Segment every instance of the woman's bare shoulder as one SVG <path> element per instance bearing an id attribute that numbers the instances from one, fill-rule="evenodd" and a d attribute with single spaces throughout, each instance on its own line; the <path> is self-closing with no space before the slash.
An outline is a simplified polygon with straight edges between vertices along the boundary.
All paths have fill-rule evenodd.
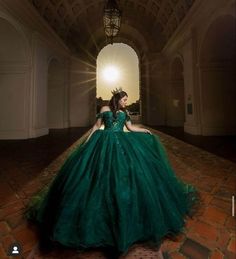
<path id="1" fill-rule="evenodd" d="M 110 111 L 111 110 L 109 106 L 102 106 L 100 110 L 100 113 L 106 111 Z"/>

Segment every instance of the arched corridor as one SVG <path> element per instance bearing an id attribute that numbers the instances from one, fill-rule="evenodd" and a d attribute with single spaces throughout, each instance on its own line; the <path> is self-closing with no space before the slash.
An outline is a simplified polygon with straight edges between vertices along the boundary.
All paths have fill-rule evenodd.
<path id="1" fill-rule="evenodd" d="M 183 233 L 175 240 L 167 238 L 162 245 L 164 258 L 207 259 L 223 258 L 232 259 L 236 257 L 236 220 L 235 216 L 236 176 L 236 74 L 236 27 L 235 0 L 218 1 L 214 0 L 116 0 L 122 11 L 120 32 L 113 40 L 113 47 L 117 44 L 129 46 L 138 58 L 139 79 L 130 88 L 120 79 L 112 89 L 121 85 L 131 98 L 133 87 L 137 88 L 141 120 L 135 120 L 131 113 L 126 113 L 125 122 L 130 118 L 135 126 L 147 129 L 159 137 L 167 152 L 170 163 L 179 179 L 196 187 L 199 191 L 201 199 L 197 213 L 191 218 L 186 218 L 186 226 Z M 9 251 L 15 243 L 19 244 L 22 258 L 30 259 L 43 258 L 91 258 L 118 259 L 118 255 L 108 249 L 93 249 L 82 252 L 57 245 L 46 251 L 38 251 L 38 243 L 40 239 L 37 228 L 26 220 L 23 214 L 31 198 L 53 180 L 66 159 L 88 138 L 91 128 L 100 116 L 97 104 L 97 60 L 100 52 L 110 45 L 105 35 L 103 25 L 103 14 L 105 3 L 109 0 L 30 0 L 8 1 L 0 1 L 0 201 L 0 259 L 9 258 Z M 143 258 L 158 259 L 157 251 L 135 243 L 127 255 L 119 259 Z M 131 144 L 130 149 L 131 156 L 140 151 L 148 165 L 153 166 L 145 151 Z M 104 145 L 109 155 L 115 154 L 111 164 L 123 154 L 122 148 L 117 152 Z M 112 95 L 108 85 L 105 90 L 108 94 L 104 99 L 109 100 Z M 124 127 L 124 133 L 130 134 L 129 129 Z M 128 163 L 131 169 L 137 168 Z M 151 145 L 146 148 L 152 151 Z"/>

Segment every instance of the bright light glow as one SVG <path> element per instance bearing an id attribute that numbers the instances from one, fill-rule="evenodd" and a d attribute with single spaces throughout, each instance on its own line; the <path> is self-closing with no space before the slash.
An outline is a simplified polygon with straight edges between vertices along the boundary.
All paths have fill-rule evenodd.
<path id="1" fill-rule="evenodd" d="M 130 47 L 125 44 L 121 43 L 114 43 L 113 45 L 109 44 L 100 51 L 97 57 L 97 65 L 96 74 L 97 90 L 96 88 L 97 98 L 102 97 L 103 100 L 110 100 L 111 96 L 111 91 L 116 88 L 122 87 L 128 94 L 128 105 L 134 102 L 139 99 L 139 87 L 140 83 L 139 76 L 139 62 L 138 57 L 134 50 Z M 114 72 L 115 76 L 111 74 L 113 74 L 112 70 L 117 72 Z M 109 71 L 112 66 L 111 73 Z M 91 86 L 95 86 L 92 83 Z"/>
<path id="2" fill-rule="evenodd" d="M 116 82 L 118 79 L 120 74 L 118 69 L 116 67 L 112 66 L 107 66 L 109 67 L 104 68 L 103 72 L 103 76 L 106 81 L 111 82 Z"/>

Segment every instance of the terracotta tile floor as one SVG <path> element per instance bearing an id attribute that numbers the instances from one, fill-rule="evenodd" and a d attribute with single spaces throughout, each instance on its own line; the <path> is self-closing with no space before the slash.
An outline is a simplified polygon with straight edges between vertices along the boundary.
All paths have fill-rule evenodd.
<path id="1" fill-rule="evenodd" d="M 162 132 L 177 138 L 185 142 L 193 145 L 203 149 L 209 152 L 225 158 L 231 161 L 236 163 L 236 136 L 208 136 L 192 135 L 185 132 L 183 127 L 158 126 L 155 127 L 155 129 Z"/>
<path id="2" fill-rule="evenodd" d="M 21 141 L 0 141 L 0 248 L 0 259 L 9 258 L 7 254 L 10 246 L 16 241 L 21 247 L 21 256 L 11 257 L 15 258 L 88 258 L 92 259 L 105 258 L 115 259 L 115 253 L 93 249 L 83 253 L 55 246 L 49 253 L 37 254 L 34 249 L 38 241 L 37 232 L 34 226 L 29 226 L 22 216 L 22 212 L 30 197 L 52 179 L 62 163 L 69 154 L 82 140 L 77 138 L 86 136 L 86 128 L 83 129 L 75 129 L 54 131 L 53 134 L 36 139 Z M 153 129 L 152 131 L 159 135 L 167 150 L 172 165 L 177 175 L 183 180 L 196 186 L 200 191 L 203 202 L 198 212 L 192 219 L 188 219 L 185 232 L 175 240 L 167 240 L 163 243 L 162 248 L 165 258 L 216 259 L 236 258 L 236 221 L 232 214 L 232 195 L 236 195 L 236 164 L 207 152 L 182 141 Z M 126 256 L 120 258 L 125 259 L 158 258 L 157 251 L 151 250 L 140 245 L 134 245 Z"/>

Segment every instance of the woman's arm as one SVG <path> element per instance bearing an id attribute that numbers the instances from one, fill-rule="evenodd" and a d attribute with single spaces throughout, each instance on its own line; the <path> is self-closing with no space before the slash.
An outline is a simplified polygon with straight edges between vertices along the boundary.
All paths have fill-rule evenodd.
<path id="1" fill-rule="evenodd" d="M 102 118 L 97 118 L 96 122 L 90 130 L 89 136 L 88 137 L 85 142 L 85 143 L 89 140 L 93 133 L 101 127 L 102 123 Z M 104 111 L 108 110 L 109 107 L 107 106 L 103 106 L 100 111 L 100 113 L 104 112 Z"/>
<path id="2" fill-rule="evenodd" d="M 96 122 L 93 126 L 89 131 L 89 135 L 85 142 L 85 143 L 89 140 L 93 133 L 101 127 L 102 123 L 102 118 L 98 118 Z"/>
<path id="3" fill-rule="evenodd" d="M 150 130 L 143 128 L 142 128 L 132 125 L 131 121 L 129 120 L 128 122 L 127 120 L 125 124 L 126 126 L 129 131 L 138 132 L 142 132 L 152 134 Z"/>

